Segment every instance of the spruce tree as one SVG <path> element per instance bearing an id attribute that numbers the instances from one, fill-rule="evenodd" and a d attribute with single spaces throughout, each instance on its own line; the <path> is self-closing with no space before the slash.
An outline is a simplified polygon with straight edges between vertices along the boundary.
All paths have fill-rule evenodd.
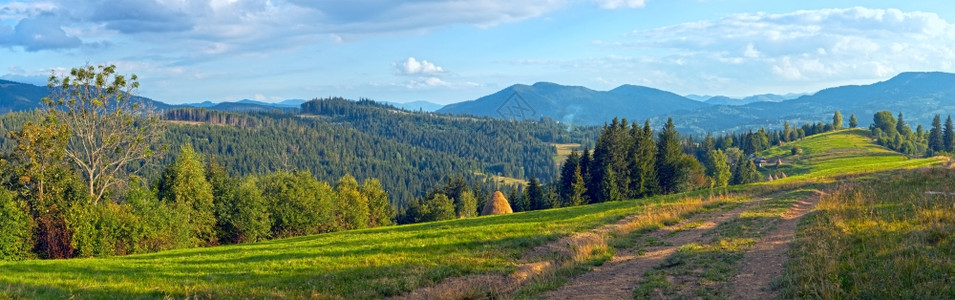
<path id="1" fill-rule="evenodd" d="M 855 115 L 853 114 L 851 114 L 849 124 L 850 128 L 857 128 L 858 124 L 858 121 Z"/>
<path id="2" fill-rule="evenodd" d="M 562 199 L 568 199 L 573 191 L 573 184 L 575 172 L 578 172 L 580 161 L 580 154 L 575 150 L 573 150 L 568 156 L 561 168 L 561 175 L 559 183 L 559 192 Z"/>
<path id="3" fill-rule="evenodd" d="M 601 177 L 602 179 L 599 183 L 598 187 L 599 189 L 597 195 L 599 196 L 592 202 L 602 202 L 622 200 L 619 190 L 617 189 L 616 178 L 615 173 L 610 166 L 605 166 Z"/>
<path id="4" fill-rule="evenodd" d="M 656 168 L 656 144 L 653 138 L 653 132 L 650 126 L 649 121 L 645 121 L 643 129 L 634 128 L 632 134 L 634 142 L 632 144 L 631 172 L 630 189 L 630 197 L 643 197 L 655 194 L 657 190 L 658 182 Z"/>
<path id="5" fill-rule="evenodd" d="M 934 152 L 943 151 L 944 149 L 944 143 L 940 115 L 936 114 L 934 118 L 932 123 L 932 127 L 929 133 L 928 144 L 928 148 Z"/>
<path id="6" fill-rule="evenodd" d="M 953 127 L 953 122 L 951 116 L 948 116 L 945 124 L 943 136 L 943 144 L 946 152 L 955 152 L 955 133 Z"/>
<path id="7" fill-rule="evenodd" d="M 529 210 L 538 210 L 548 208 L 545 202 L 543 191 L 536 177 L 532 175 L 525 190 L 527 201 L 530 205 Z"/>
<path id="8" fill-rule="evenodd" d="M 683 154 L 679 134 L 676 130 L 672 118 L 668 118 L 667 122 L 663 129 L 659 134 L 659 138 L 657 142 L 656 169 L 660 188 L 663 193 L 671 193 L 675 192 L 679 184 L 678 180 L 680 179 L 678 167 L 680 158 Z"/>
<path id="9" fill-rule="evenodd" d="M 587 190 L 585 181 L 578 166 L 574 174 L 572 186 L 572 191 L 568 200 L 568 206 L 574 206 L 589 203 L 589 200 L 587 196 Z"/>

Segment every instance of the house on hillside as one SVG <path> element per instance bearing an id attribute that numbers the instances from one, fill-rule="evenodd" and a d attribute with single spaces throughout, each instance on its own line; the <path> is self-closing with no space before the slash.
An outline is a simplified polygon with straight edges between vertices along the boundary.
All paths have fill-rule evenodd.
<path id="1" fill-rule="evenodd" d="M 770 161 L 765 158 L 761 157 L 755 157 L 754 156 L 753 161 L 755 165 L 756 163 L 757 167 L 762 167 L 765 165 L 763 164 L 768 164 L 769 162 Z"/>

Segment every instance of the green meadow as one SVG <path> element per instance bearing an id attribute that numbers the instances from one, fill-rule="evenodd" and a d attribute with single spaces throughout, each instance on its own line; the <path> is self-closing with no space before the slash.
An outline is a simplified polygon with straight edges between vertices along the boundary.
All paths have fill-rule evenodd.
<path id="1" fill-rule="evenodd" d="M 739 220 L 719 227 L 712 243 L 691 245 L 677 254 L 691 265 L 707 265 L 713 282 L 724 282 L 747 247 L 764 232 L 770 218 L 777 218 L 797 197 L 806 196 L 805 186 L 831 191 L 801 224 L 780 290 L 788 297 L 815 298 L 951 298 L 955 293 L 955 236 L 955 194 L 926 194 L 930 192 L 955 193 L 955 173 L 939 166 L 943 158 L 911 159 L 874 144 L 858 129 L 821 134 L 767 150 L 761 156 L 783 158 L 780 168 L 770 165 L 760 169 L 766 175 L 785 171 L 787 178 L 719 191 L 697 191 L 687 195 L 676 195 L 504 215 L 348 231 L 247 244 L 179 250 L 119 257 L 0 262 L 0 296 L 23 298 L 379 298 L 397 295 L 453 277 L 480 274 L 507 274 L 516 270 L 526 252 L 533 247 L 668 205 L 681 203 L 691 196 L 731 192 L 761 196 L 779 190 L 771 199 L 740 216 Z M 645 283 L 663 285 L 670 296 L 699 296 L 672 290 L 658 279 L 667 276 L 667 270 L 658 270 Z M 551 290 L 567 279 L 558 277 L 557 283 L 537 283 Z M 795 156 L 789 151 L 795 144 L 804 150 Z M 705 288 L 696 292 L 721 294 L 719 290 Z M 651 289 L 638 289 L 637 295 L 643 295 Z M 931 169 L 905 170 L 936 165 Z"/>

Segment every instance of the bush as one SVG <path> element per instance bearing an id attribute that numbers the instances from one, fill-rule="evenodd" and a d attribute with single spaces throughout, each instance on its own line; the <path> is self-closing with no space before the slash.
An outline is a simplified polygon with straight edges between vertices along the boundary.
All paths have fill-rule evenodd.
<path id="1" fill-rule="evenodd" d="M 218 209 L 219 213 L 218 219 L 220 230 L 220 242 L 227 243 L 240 243 L 261 241 L 268 238 L 271 228 L 271 220 L 266 201 L 257 185 L 257 180 L 253 177 L 249 177 L 242 180 L 237 186 L 232 199 L 222 199 Z"/>
<path id="2" fill-rule="evenodd" d="M 272 236 L 277 237 L 287 237 L 319 233 L 338 230 L 333 221 L 332 208 L 335 193 L 327 183 L 317 181 L 310 172 L 300 171 L 294 173 L 286 172 L 276 172 L 264 178 L 261 183 L 261 192 L 271 211 Z"/>
<path id="3" fill-rule="evenodd" d="M 791 148 L 791 154 L 794 155 L 798 155 L 803 153 L 803 150 L 797 145 L 793 145 Z"/>
<path id="4" fill-rule="evenodd" d="M 0 260 L 20 260 L 32 257 L 31 251 L 33 243 L 32 238 L 34 225 L 32 220 L 27 212 L 26 206 L 23 202 L 16 200 L 13 193 L 4 189 L 0 189 Z"/>
<path id="5" fill-rule="evenodd" d="M 130 226 L 133 218 L 128 207 L 107 201 L 99 204 L 74 205 L 67 216 L 67 225 L 73 234 L 71 242 L 77 256 L 84 257 L 122 255 L 128 254 L 133 250 L 130 232 Z"/>
<path id="6" fill-rule="evenodd" d="M 189 227 L 182 224 L 187 224 L 187 213 L 176 208 L 175 204 L 159 201 L 156 195 L 146 187 L 138 186 L 128 192 L 126 202 L 133 218 L 130 233 L 131 253 L 145 253 L 187 247 L 191 244 L 191 232 Z"/>

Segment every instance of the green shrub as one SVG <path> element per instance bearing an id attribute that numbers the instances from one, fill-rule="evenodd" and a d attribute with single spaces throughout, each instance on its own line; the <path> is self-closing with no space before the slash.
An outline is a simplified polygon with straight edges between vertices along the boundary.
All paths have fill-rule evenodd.
<path id="1" fill-rule="evenodd" d="M 30 251 L 33 245 L 32 236 L 34 224 L 27 211 L 26 205 L 23 202 L 16 200 L 13 193 L 4 189 L 0 189 L 0 260 L 20 260 L 32 257 L 32 255 Z"/>
<path id="2" fill-rule="evenodd" d="M 138 186 L 131 189 L 127 194 L 126 203 L 129 207 L 135 222 L 130 231 L 130 240 L 133 253 L 144 253 L 186 247 L 190 246 L 191 233 L 190 228 L 182 225 L 187 223 L 187 213 L 175 208 L 173 204 L 160 201 L 152 191 L 142 186 Z"/>
<path id="3" fill-rule="evenodd" d="M 67 225 L 73 234 L 71 242 L 77 256 L 84 257 L 122 255 L 130 254 L 132 244 L 130 233 L 132 218 L 129 208 L 112 202 L 107 201 L 99 204 L 73 205 L 67 217 Z"/>
<path id="4" fill-rule="evenodd" d="M 273 173 L 263 179 L 261 183 L 262 194 L 270 208 L 272 224 L 272 233 L 274 237 L 288 237 L 340 230 L 334 223 L 332 211 L 335 193 L 327 183 L 317 181 L 308 171 L 298 171 L 293 173 L 287 172 L 279 172 Z"/>
<path id="5" fill-rule="evenodd" d="M 271 226 L 271 221 L 267 203 L 259 188 L 255 177 L 247 177 L 238 184 L 230 199 L 217 199 L 217 209 L 218 213 L 217 220 L 220 233 L 220 242 L 227 243 L 240 243 L 261 241 L 267 239 L 270 234 Z"/>

